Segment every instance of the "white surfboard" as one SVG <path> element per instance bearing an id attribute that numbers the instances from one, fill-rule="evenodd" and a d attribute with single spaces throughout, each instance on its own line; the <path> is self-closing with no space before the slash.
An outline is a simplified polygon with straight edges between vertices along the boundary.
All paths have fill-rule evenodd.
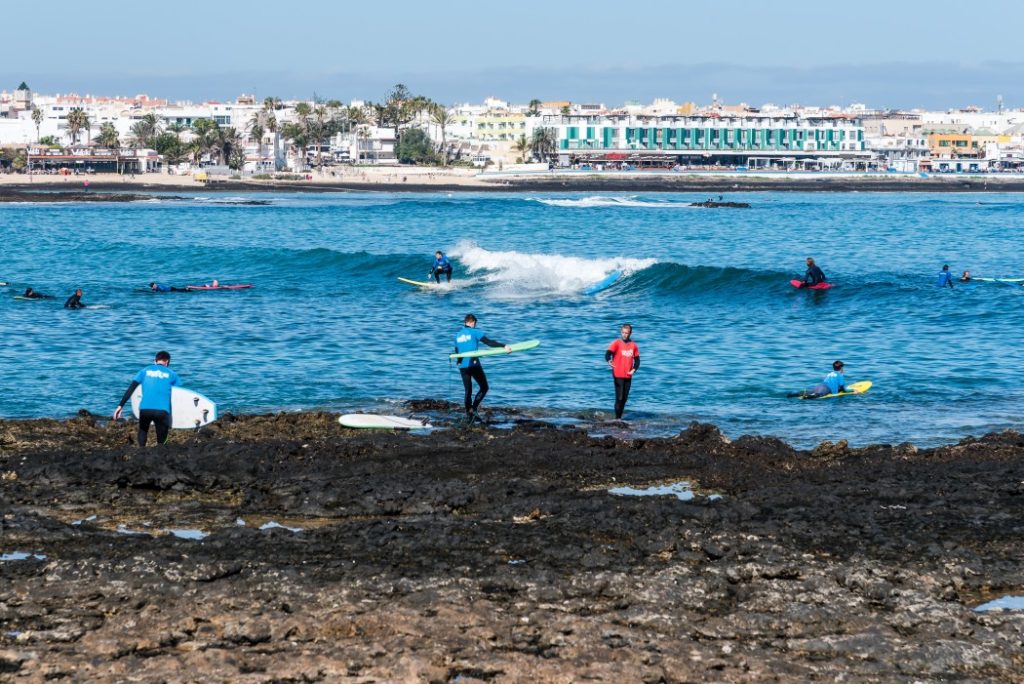
<path id="1" fill-rule="evenodd" d="M 431 424 L 425 424 L 419 420 L 387 415 L 365 414 L 346 414 L 339 417 L 338 422 L 345 427 L 359 429 L 416 429 L 431 428 Z"/>
<path id="2" fill-rule="evenodd" d="M 192 429 L 204 426 L 215 421 L 218 417 L 216 404 L 202 395 L 187 389 L 175 386 L 171 391 L 171 403 L 172 429 Z M 137 419 L 139 415 L 139 408 L 142 398 L 142 389 L 140 385 L 131 396 L 131 407 L 134 415 Z"/>

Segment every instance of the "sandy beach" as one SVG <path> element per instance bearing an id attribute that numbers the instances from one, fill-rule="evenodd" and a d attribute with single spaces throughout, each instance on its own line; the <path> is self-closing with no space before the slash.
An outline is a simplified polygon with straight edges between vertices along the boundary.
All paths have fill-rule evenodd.
<path id="1" fill-rule="evenodd" d="M 840 671 L 848 681 L 1024 681 L 1020 613 L 973 611 L 982 602 L 1024 588 L 1019 545 L 1024 504 L 1024 437 L 1011 431 L 932 450 L 883 445 L 858 449 L 828 443 L 800 452 L 773 438 L 743 437 L 730 442 L 712 425 L 694 424 L 672 439 L 621 441 L 521 420 L 514 430 L 444 430 L 425 436 L 346 431 L 329 414 L 302 413 L 225 418 L 197 435 L 180 433 L 163 450 L 128 447 L 134 427 L 86 415 L 70 420 L 0 421 L 0 493 L 3 552 L 19 559 L 0 562 L 0 672 L 7 682 L 65 678 L 112 681 L 576 682 L 787 682 L 832 681 Z M 623 493 L 672 483 L 683 498 Z"/>

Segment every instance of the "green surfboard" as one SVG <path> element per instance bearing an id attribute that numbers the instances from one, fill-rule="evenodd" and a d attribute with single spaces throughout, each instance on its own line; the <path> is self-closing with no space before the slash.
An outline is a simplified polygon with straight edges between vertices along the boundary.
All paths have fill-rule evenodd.
<path id="1" fill-rule="evenodd" d="M 489 347 L 461 354 L 455 353 L 449 355 L 449 359 L 470 358 L 501 355 L 534 349 L 540 345 L 540 340 L 530 340 L 510 345 L 510 351 L 506 351 L 504 347 Z"/>

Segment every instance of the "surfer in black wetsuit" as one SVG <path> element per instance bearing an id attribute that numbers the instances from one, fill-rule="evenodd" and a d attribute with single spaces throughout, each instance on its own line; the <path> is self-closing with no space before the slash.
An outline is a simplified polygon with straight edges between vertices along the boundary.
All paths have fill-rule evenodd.
<path id="1" fill-rule="evenodd" d="M 55 297 L 48 295 L 34 291 L 32 287 L 28 287 L 22 296 L 27 299 L 52 299 Z"/>
<path id="2" fill-rule="evenodd" d="M 809 256 L 806 260 L 807 268 L 804 279 L 804 280 L 800 287 L 808 287 L 827 282 L 827 278 L 821 269 L 815 263 L 814 259 Z"/>
<path id="3" fill-rule="evenodd" d="M 77 288 L 74 293 L 64 302 L 64 308 L 69 309 L 75 309 L 86 308 L 85 304 L 81 302 L 81 299 L 83 292 L 81 288 Z"/>
<path id="4" fill-rule="evenodd" d="M 971 281 L 971 277 L 970 272 L 965 270 L 962 274 L 961 279 L 960 277 L 960 282 L 964 283 L 969 282 Z"/>

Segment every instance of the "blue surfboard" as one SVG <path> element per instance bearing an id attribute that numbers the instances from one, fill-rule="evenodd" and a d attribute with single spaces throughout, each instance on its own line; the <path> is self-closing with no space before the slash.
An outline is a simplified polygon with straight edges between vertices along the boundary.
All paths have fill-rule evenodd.
<path id="1" fill-rule="evenodd" d="M 588 295 L 594 295 L 610 287 L 614 284 L 623 276 L 623 270 L 616 270 L 597 283 L 583 290 L 583 294 Z"/>

